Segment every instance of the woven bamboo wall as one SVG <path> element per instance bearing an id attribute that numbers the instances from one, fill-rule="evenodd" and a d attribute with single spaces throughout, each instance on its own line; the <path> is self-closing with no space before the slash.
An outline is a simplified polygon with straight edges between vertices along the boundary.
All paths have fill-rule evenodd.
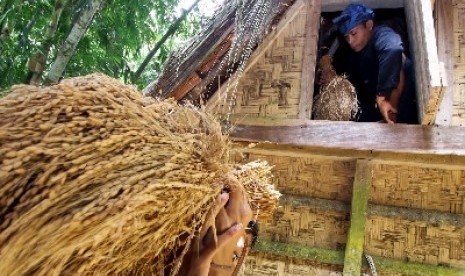
<path id="1" fill-rule="evenodd" d="M 262 230 L 259 236 L 264 239 L 279 242 L 298 244 L 319 248 L 332 249 L 343 249 L 345 246 L 349 224 L 349 209 L 347 213 L 334 212 L 330 210 L 326 211 L 318 211 L 306 206 L 298 206 L 291 204 L 283 204 L 275 214 L 273 221 L 262 224 Z"/>
<path id="2" fill-rule="evenodd" d="M 258 59 L 256 63 L 242 77 L 239 81 L 235 105 L 232 113 L 239 116 L 243 115 L 252 117 L 273 118 L 297 118 L 299 110 L 300 88 L 303 49 L 305 38 L 305 31 L 306 13 L 305 9 L 301 9 L 292 21 L 282 30 L 277 38 L 273 40 L 272 44 Z M 230 108 L 223 106 L 221 113 L 226 113 Z M 234 89 L 234 85 L 232 83 L 228 93 L 232 93 Z"/>
<path id="3" fill-rule="evenodd" d="M 273 165 L 273 183 L 281 193 L 303 197 L 327 199 L 350 203 L 355 169 L 355 160 L 351 158 L 325 157 L 321 156 L 301 156 L 289 152 L 290 156 L 286 156 L 283 152 L 255 153 L 251 150 L 244 154 L 237 154 L 233 157 L 236 163 L 244 163 L 250 160 L 265 160 Z M 265 223 L 261 229 L 261 236 L 269 240 L 290 243 L 294 243 L 323 248 L 340 249 L 344 247 L 347 236 L 349 208 L 344 212 L 314 210 L 294 203 L 283 203 L 274 216 L 273 221 Z"/>
<path id="4" fill-rule="evenodd" d="M 241 275 L 248 276 L 282 276 L 305 275 L 332 276 L 342 275 L 342 269 L 335 267 L 331 267 L 313 264 L 311 265 L 303 263 L 295 262 L 295 260 L 289 259 L 285 260 L 273 259 L 269 259 L 259 256 L 248 256 L 241 270 Z"/>
<path id="5" fill-rule="evenodd" d="M 369 254 L 397 259 L 402 259 L 422 263 L 426 263 L 436 265 L 453 265 L 454 267 L 465 268 L 465 229 L 456 227 L 449 225 L 434 225 L 419 221 L 413 221 L 398 219 L 387 219 L 383 217 L 374 216 L 367 219 L 365 235 L 365 249 Z"/>
<path id="6" fill-rule="evenodd" d="M 273 182 L 282 193 L 296 195 L 328 199 L 338 200 L 346 202 L 350 202 L 351 198 L 353 181 L 355 169 L 355 159 L 351 158 L 344 158 L 316 156 L 309 157 L 295 155 L 295 153 L 288 153 L 294 156 L 286 156 L 286 153 L 277 152 L 266 154 L 255 153 L 250 151 L 243 157 L 238 154 L 235 158 L 235 162 L 245 162 L 248 160 L 265 160 L 274 166 L 273 173 L 274 177 Z"/>
<path id="7" fill-rule="evenodd" d="M 378 163 L 374 165 L 373 183 L 370 196 L 371 202 L 378 204 L 403 207 L 408 207 L 448 212 L 465 214 L 465 171 L 463 167 L 454 167 L 444 168 L 432 165 L 417 165 L 410 163 L 405 163 L 397 162 L 395 163 Z"/>
<path id="8" fill-rule="evenodd" d="M 280 259 L 261 256 L 253 251 L 247 258 L 245 263 L 240 271 L 240 275 L 247 276 L 325 276 L 342 276 L 342 266 L 333 265 L 331 266 L 314 263 L 306 263 L 292 258 Z M 377 276 L 402 276 L 401 273 L 390 272 L 386 273 L 379 270 Z M 371 275 L 367 269 L 363 275 Z"/>
<path id="9" fill-rule="evenodd" d="M 453 28 L 454 32 L 453 36 L 454 42 L 454 50 L 453 54 L 455 71 L 454 82 L 454 94 L 453 105 L 454 112 L 452 121 L 452 125 L 465 126 L 465 0 L 455 0 L 454 5 L 455 7 L 453 11 Z"/>
<path id="10" fill-rule="evenodd" d="M 394 160 L 376 159 L 371 161 L 373 170 L 369 201 L 372 206 L 385 206 L 395 213 L 398 208 L 406 207 L 406 210 L 416 210 L 424 215 L 413 219 L 407 219 L 388 212 L 372 213 L 376 208 L 369 208 L 365 231 L 365 249 L 368 254 L 395 260 L 465 268 L 465 229 L 446 222 L 429 222 L 426 218 L 439 214 L 465 214 L 465 167 L 453 164 L 421 163 Z M 272 221 L 261 222 L 259 236 L 261 240 L 326 250 L 344 251 L 350 224 L 350 205 L 356 166 L 356 158 L 348 156 L 336 156 L 313 154 L 304 150 L 280 150 L 279 147 L 262 149 L 258 147 L 240 149 L 230 156 L 234 161 L 239 163 L 257 159 L 265 160 L 273 165 L 273 182 L 284 195 Z M 293 258 L 276 262 L 273 257 L 266 254 L 258 253 L 263 255 L 259 258 L 252 258 L 247 261 L 244 275 L 318 275 L 312 272 L 320 267 L 309 264 L 296 266 Z M 318 201 L 324 201 L 327 205 L 319 205 Z M 318 272 L 324 274 L 334 272 Z M 395 275 L 391 273 L 384 275 Z"/>

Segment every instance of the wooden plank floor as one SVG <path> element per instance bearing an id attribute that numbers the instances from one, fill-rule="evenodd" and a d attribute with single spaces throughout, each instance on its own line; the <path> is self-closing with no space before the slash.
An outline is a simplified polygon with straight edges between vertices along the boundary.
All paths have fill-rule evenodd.
<path id="1" fill-rule="evenodd" d="M 268 142 L 298 146 L 307 146 L 317 148 L 340 149 L 376 152 L 409 153 L 458 156 L 465 157 L 465 128 L 457 127 L 443 127 L 397 124 L 393 125 L 375 123 L 334 122 L 309 121 L 301 124 L 282 126 L 236 126 L 231 136 L 234 141 L 257 142 Z"/>

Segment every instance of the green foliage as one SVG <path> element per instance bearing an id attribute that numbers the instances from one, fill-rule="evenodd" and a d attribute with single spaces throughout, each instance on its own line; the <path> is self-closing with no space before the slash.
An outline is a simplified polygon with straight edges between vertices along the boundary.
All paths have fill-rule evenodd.
<path id="1" fill-rule="evenodd" d="M 94 72 L 102 72 L 116 78 L 120 78 L 128 82 L 132 73 L 136 70 L 151 48 L 164 34 L 169 27 L 176 19 L 175 8 L 180 0 L 140 0 L 136 1 L 118 0 L 107 0 L 104 7 L 95 17 L 86 34 L 80 41 L 64 73 L 64 77 L 82 75 Z M 4 90 L 14 84 L 25 83 L 29 80 L 28 60 L 38 51 L 43 52 L 46 41 L 47 28 L 51 21 L 57 0 L 1 0 L 0 5 L 0 90 Z M 147 68 L 137 84 L 141 88 L 156 78 L 173 47 L 185 38 L 193 35 L 198 28 L 201 19 L 199 13 L 192 13 L 177 31 L 176 37 L 169 40 L 163 45 Z M 45 74 L 49 68 L 62 44 L 79 16 L 80 10 L 90 3 L 90 0 L 68 0 L 59 21 L 56 34 L 50 39 L 51 49 L 46 61 Z"/>
<path id="2" fill-rule="evenodd" d="M 51 9 L 48 1 L 32 1 L 8 0 L 1 4 L 0 11 L 0 28 L 1 32 L 0 37 L 0 89 L 16 83 L 21 83 L 26 79 L 27 71 L 27 61 L 40 42 L 40 36 L 42 36 L 43 30 L 47 25 L 47 19 L 44 15 L 50 13 Z"/>

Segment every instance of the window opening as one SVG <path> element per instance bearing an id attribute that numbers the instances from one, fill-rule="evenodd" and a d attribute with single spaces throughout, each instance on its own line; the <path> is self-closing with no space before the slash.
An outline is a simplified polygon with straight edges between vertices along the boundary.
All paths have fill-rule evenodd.
<path id="1" fill-rule="evenodd" d="M 359 58 L 333 24 L 331 20 L 340 14 L 340 12 L 326 12 L 321 14 L 321 23 L 319 33 L 318 49 L 315 81 L 314 86 L 314 98 L 312 119 L 335 120 L 372 121 L 378 121 L 383 119 L 378 110 L 375 106 L 377 89 L 367 89 L 369 80 L 374 80 L 373 74 L 377 74 L 377 68 L 368 73 L 366 68 L 371 68 L 369 64 L 358 64 Z M 402 123 L 418 123 L 418 117 L 415 88 L 415 76 L 408 37 L 406 20 L 403 7 L 398 9 L 376 9 L 374 22 L 376 26 L 387 26 L 394 30 L 400 37 L 403 44 L 405 57 L 408 63 L 405 67 L 405 76 L 410 77 L 405 81 L 404 85 L 408 85 L 408 93 L 404 90 L 400 100 L 406 101 L 410 101 L 410 105 L 406 108 L 405 103 L 399 103 L 399 108 L 403 116 Z M 348 85 L 342 85 L 338 82 L 339 87 L 331 92 L 332 97 L 323 95 L 326 91 L 320 92 L 321 81 L 326 78 L 321 75 L 327 75 L 325 65 L 325 56 L 331 55 L 331 64 L 335 74 L 339 77 L 344 76 L 354 86 L 358 101 L 359 108 L 351 118 L 347 118 L 347 114 L 350 114 L 350 95 Z M 371 106 L 367 108 L 367 104 L 373 104 L 373 109 Z M 330 73 L 330 79 L 335 76 Z M 393 114 L 393 119 L 398 119 Z M 346 116 L 339 116 L 344 113 Z M 404 116 L 408 117 L 407 122 Z M 337 97 L 335 93 L 339 93 Z"/>

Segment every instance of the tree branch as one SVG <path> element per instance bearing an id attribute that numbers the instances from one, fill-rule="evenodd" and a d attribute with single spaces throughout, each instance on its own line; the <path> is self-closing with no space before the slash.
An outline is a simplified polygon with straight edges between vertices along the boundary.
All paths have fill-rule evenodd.
<path id="1" fill-rule="evenodd" d="M 154 47 L 146 57 L 142 63 L 137 70 L 132 81 L 134 81 L 133 82 L 139 78 L 143 71 L 146 67 L 155 54 L 157 52 L 170 36 L 174 34 L 179 27 L 182 22 L 186 17 L 198 3 L 201 0 L 196 0 L 187 10 L 183 10 L 182 14 L 169 28 L 162 38 L 156 43 Z"/>

